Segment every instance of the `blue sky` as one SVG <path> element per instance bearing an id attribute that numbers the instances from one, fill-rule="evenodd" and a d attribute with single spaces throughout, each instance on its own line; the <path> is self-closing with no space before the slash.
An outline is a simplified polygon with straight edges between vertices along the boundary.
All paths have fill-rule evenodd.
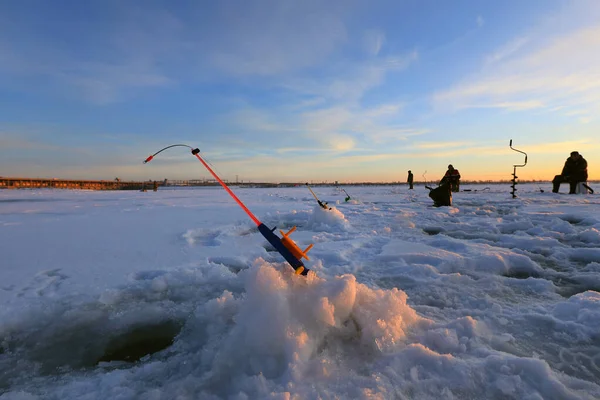
<path id="1" fill-rule="evenodd" d="M 508 142 L 529 153 L 529 163 L 519 177 L 551 180 L 572 150 L 578 150 L 588 160 L 591 179 L 600 179 L 600 3 L 594 0 L 462 1 L 405 0 L 385 1 L 334 0 L 184 1 L 0 1 L 0 176 L 123 179 L 177 179 L 209 177 L 200 164 L 183 150 L 171 150 L 145 166 L 140 161 L 161 147 L 180 141 L 198 147 L 225 179 L 284 181 L 404 181 L 409 168 L 417 178 L 439 179 L 450 162 L 468 179 L 510 179 L 512 164 L 521 162 L 521 157 L 508 149 Z"/>

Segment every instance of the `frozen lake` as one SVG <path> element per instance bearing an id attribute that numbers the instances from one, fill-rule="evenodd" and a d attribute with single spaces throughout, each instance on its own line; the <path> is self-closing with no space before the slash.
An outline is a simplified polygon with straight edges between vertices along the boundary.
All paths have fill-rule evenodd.
<path id="1" fill-rule="evenodd" d="M 298 226 L 292 237 L 303 248 L 314 242 L 306 264 L 313 272 L 307 277 L 296 276 L 280 255 L 271 248 L 248 217 L 221 188 L 161 189 L 157 193 L 38 190 L 0 191 L 0 399 L 333 399 L 600 399 L 600 195 L 562 195 L 550 193 L 549 183 L 541 194 L 538 185 L 518 185 L 519 199 L 511 199 L 509 185 L 463 186 L 474 191 L 455 193 L 453 207 L 434 208 L 422 185 L 409 192 L 405 186 L 344 187 L 353 199 L 345 204 L 345 194 L 332 187 L 315 187 L 316 194 L 334 208 L 330 212 L 319 208 L 306 187 L 266 189 L 231 188 L 265 225 L 285 230 Z"/>

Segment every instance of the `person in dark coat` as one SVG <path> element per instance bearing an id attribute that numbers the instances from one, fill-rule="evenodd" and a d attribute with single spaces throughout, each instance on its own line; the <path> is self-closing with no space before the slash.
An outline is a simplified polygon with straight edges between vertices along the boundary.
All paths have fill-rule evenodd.
<path id="1" fill-rule="evenodd" d="M 434 207 L 448 206 L 452 206 L 452 193 L 448 182 L 444 182 L 436 188 L 430 190 L 429 196 L 434 202 Z"/>
<path id="2" fill-rule="evenodd" d="M 560 184 L 567 182 L 570 184 L 570 189 L 569 194 L 575 194 L 576 192 L 577 184 L 581 182 L 586 182 L 588 178 L 587 167 L 587 162 L 577 151 L 573 151 L 567 159 L 560 175 L 556 175 L 553 180 L 553 193 L 559 193 Z"/>
<path id="3" fill-rule="evenodd" d="M 410 169 L 408 172 L 407 184 L 408 182 L 409 186 L 409 189 L 413 189 L 413 175 Z"/>
<path id="4" fill-rule="evenodd" d="M 461 178 L 459 171 L 450 164 L 447 171 L 444 176 L 440 182 L 440 185 L 446 183 L 449 185 L 452 192 L 459 192 L 460 176 Z"/>

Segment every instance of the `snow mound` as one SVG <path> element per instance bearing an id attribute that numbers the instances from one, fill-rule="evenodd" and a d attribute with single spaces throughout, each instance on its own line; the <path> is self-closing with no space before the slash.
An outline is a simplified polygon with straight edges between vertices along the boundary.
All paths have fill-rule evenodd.
<path id="1" fill-rule="evenodd" d="M 587 243 L 595 244 L 600 245 L 600 231 L 596 229 L 592 228 L 590 228 L 580 233 L 579 236 L 580 241 Z"/>
<path id="2" fill-rule="evenodd" d="M 316 231 L 345 231 L 349 230 L 351 226 L 344 214 L 335 207 L 328 208 L 327 210 L 319 206 L 315 206 L 312 214 L 308 221 L 307 228 Z"/>
<path id="3" fill-rule="evenodd" d="M 568 299 L 568 301 L 558 304 L 555 308 L 553 313 L 554 317 L 564 322 L 578 325 L 591 335 L 597 335 L 600 331 L 600 293 L 593 291 L 586 291 L 586 292 L 575 295 Z"/>

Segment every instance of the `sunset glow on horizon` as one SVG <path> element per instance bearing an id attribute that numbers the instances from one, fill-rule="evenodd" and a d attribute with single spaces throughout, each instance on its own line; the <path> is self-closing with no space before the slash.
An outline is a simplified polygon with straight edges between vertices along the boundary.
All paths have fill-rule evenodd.
<path id="1" fill-rule="evenodd" d="M 452 163 L 466 180 L 511 180 L 512 165 L 522 163 L 522 156 L 510 150 L 508 141 L 528 154 L 528 165 L 517 174 L 523 180 L 550 180 L 560 172 L 570 151 L 578 150 L 588 162 L 589 180 L 600 179 L 600 1 L 539 0 L 494 2 L 466 1 L 290 1 L 259 0 L 244 2 L 228 1 L 216 2 L 43 2 L 0 2 L 0 176 L 12 176 L 105 179 L 200 179 L 209 177 L 185 151 L 170 152 L 146 167 L 141 162 L 157 149 L 176 142 L 197 146 L 225 179 L 250 181 L 404 182 L 409 168 L 417 179 L 438 180 Z"/>

